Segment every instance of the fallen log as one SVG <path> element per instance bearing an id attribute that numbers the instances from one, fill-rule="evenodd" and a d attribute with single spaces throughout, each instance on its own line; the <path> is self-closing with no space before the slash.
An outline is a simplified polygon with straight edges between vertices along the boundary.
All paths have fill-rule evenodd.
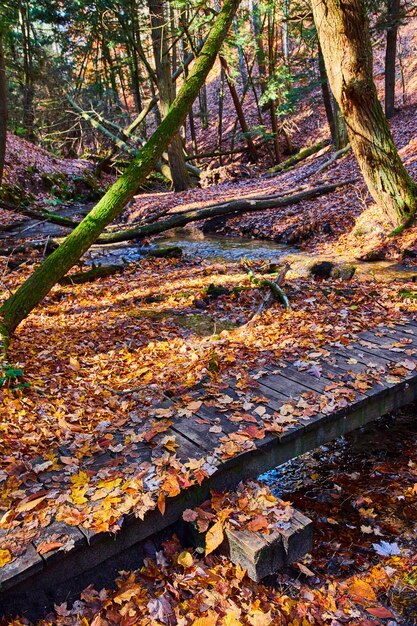
<path id="1" fill-rule="evenodd" d="M 329 140 L 324 140 L 304 149 L 300 151 L 283 162 L 274 166 L 267 171 L 271 174 L 275 174 L 287 170 L 310 156 L 318 152 L 323 148 L 329 145 Z"/>
<path id="2" fill-rule="evenodd" d="M 242 148 L 237 148 L 229 150 L 220 151 L 204 152 L 197 154 L 188 155 L 185 157 L 186 161 L 200 160 L 206 158 L 214 158 L 224 156 L 231 156 L 235 154 L 239 154 L 243 153 L 247 151 L 247 147 L 240 147 Z"/>
<path id="3" fill-rule="evenodd" d="M 42 221 L 47 221 L 62 226 L 73 228 L 77 227 L 77 222 L 75 222 L 69 218 L 57 215 L 41 209 L 36 209 L 25 206 L 18 206 L 0 199 L 0 208 L 7 211 L 18 214 Z"/>
<path id="4" fill-rule="evenodd" d="M 179 258 L 182 256 L 183 252 L 181 248 L 177 246 L 171 246 L 166 248 L 160 249 L 152 249 L 147 252 L 146 257 L 151 258 Z"/>
<path id="5" fill-rule="evenodd" d="M 329 159 L 315 170 L 314 174 L 317 174 L 322 172 L 327 169 L 337 160 L 346 154 L 351 150 L 351 145 L 349 142 L 346 146 L 339 150 L 333 153 Z"/>
<path id="6" fill-rule="evenodd" d="M 144 146 L 145 142 L 141 137 L 132 134 L 133 131 L 129 131 L 129 129 L 124 129 L 113 122 L 106 120 L 98 113 L 94 111 L 92 114 L 82 109 L 71 97 L 67 95 L 67 99 L 72 108 L 79 113 L 81 117 L 100 132 L 112 142 L 114 146 L 103 159 L 103 161 L 96 166 L 103 168 L 103 162 L 108 165 L 118 149 L 119 149 L 134 157 L 138 154 L 139 148 Z M 172 183 L 172 177 L 170 168 L 168 164 L 168 156 L 165 152 L 162 156 L 162 161 L 158 161 L 155 166 L 155 170 L 163 175 L 166 179 Z M 186 167 L 190 174 L 198 178 L 200 173 L 199 169 L 187 163 Z M 137 147 L 132 146 L 127 143 L 130 139 Z M 111 126 L 115 132 L 111 132 L 105 125 Z M 114 133 L 119 133 L 120 136 Z"/>
<path id="7" fill-rule="evenodd" d="M 122 212 L 128 201 L 134 197 L 137 189 L 153 169 L 172 138 L 182 125 L 192 105 L 214 64 L 220 47 L 226 37 L 241 0 L 224 0 L 210 30 L 202 51 L 172 104 L 166 116 L 136 157 L 132 161 L 127 169 L 109 189 L 83 220 L 65 239 L 61 244 L 17 289 L 12 295 L 5 300 L 0 308 L 0 316 L 1 356 L 6 360 L 12 334 L 17 327 L 44 298 L 52 288 L 79 260 L 82 256 L 95 242 L 104 229 Z"/>
<path id="8" fill-rule="evenodd" d="M 211 205 L 206 208 L 184 211 L 180 214 L 173 214 L 165 220 L 139 226 L 112 233 L 104 233 L 98 238 L 97 243 L 106 244 L 145 238 L 175 228 L 182 227 L 191 222 L 222 215 L 229 215 L 260 211 L 275 208 L 280 208 L 315 198 L 332 192 L 341 187 L 355 183 L 358 179 L 347 180 L 308 189 L 299 193 L 286 196 L 279 195 L 275 196 L 270 196 L 265 199 L 244 198 L 223 203 Z"/>
<path id="9" fill-rule="evenodd" d="M 30 241 L 26 243 L 22 244 L 13 245 L 1 248 L 0 249 L 0 256 L 9 256 L 14 254 L 26 252 L 30 250 L 40 250 L 44 252 L 51 252 L 55 250 L 59 247 L 59 242 L 49 238 L 48 239 L 39 241 L 39 240 L 34 241 Z"/>
<path id="10" fill-rule="evenodd" d="M 60 286 L 61 285 L 82 284 L 88 282 L 92 282 L 99 278 L 106 277 L 114 275 L 123 271 L 124 267 L 123 265 L 108 265 L 106 266 L 94 266 L 90 269 L 84 272 L 80 272 L 65 276 L 59 281 Z"/>

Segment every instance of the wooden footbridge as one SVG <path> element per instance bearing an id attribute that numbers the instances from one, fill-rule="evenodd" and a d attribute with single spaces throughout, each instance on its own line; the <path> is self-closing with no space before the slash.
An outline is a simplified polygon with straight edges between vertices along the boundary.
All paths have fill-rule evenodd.
<path id="1" fill-rule="evenodd" d="M 255 386 L 250 391 L 239 389 L 235 382 L 222 391 L 223 407 L 213 402 L 206 388 L 196 389 L 193 396 L 203 402 L 193 414 L 177 417 L 167 433 L 175 440 L 177 457 L 183 461 L 206 458 L 212 474 L 199 485 L 194 485 L 172 498 L 167 498 L 164 516 L 156 509 L 146 514 L 144 521 L 127 515 L 118 534 L 97 533 L 61 522 L 54 522 L 43 530 L 44 534 L 30 545 L 22 555 L 0 569 L 0 612 L 24 607 L 25 603 L 42 602 L 59 587 L 70 589 L 74 578 L 104 562 L 113 562 L 116 569 L 124 569 L 118 555 L 135 554 L 136 546 L 145 539 L 167 527 L 180 518 L 184 510 L 197 505 L 207 498 L 211 489 L 232 489 L 243 479 L 254 477 L 312 449 L 362 426 L 389 412 L 417 400 L 417 323 L 409 319 L 403 323 L 381 326 L 359 334 L 353 343 L 331 343 L 323 349 L 305 354 L 303 360 L 276 363 L 251 374 Z M 49 538 L 53 533 L 66 534 L 72 539 L 70 550 L 56 549 L 41 556 L 36 549 L 39 542 Z M 151 461 L 151 448 L 142 442 L 136 446 L 129 462 L 138 464 Z M 232 421 L 234 402 L 243 399 L 245 412 L 250 416 L 249 423 Z M 228 452 L 228 446 L 240 446 L 238 453 Z M 97 459 L 97 472 L 106 460 Z M 50 485 L 47 474 L 44 479 L 46 489 Z"/>

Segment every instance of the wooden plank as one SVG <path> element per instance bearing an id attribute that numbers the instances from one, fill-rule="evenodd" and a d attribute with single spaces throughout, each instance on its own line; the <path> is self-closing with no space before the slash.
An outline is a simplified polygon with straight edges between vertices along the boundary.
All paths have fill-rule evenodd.
<path id="1" fill-rule="evenodd" d="M 273 390 L 279 390 L 281 398 L 281 405 L 289 401 L 287 399 L 297 399 L 304 393 L 312 390 L 303 383 L 302 383 L 289 377 L 285 377 L 279 374 L 269 374 L 264 376 L 259 380 L 261 388 L 267 387 Z"/>
<path id="2" fill-rule="evenodd" d="M 400 336 L 398 334 L 389 336 L 379 336 L 367 331 L 360 334 L 359 344 L 364 345 L 362 342 L 368 343 L 372 345 L 371 349 L 374 350 L 373 346 L 378 346 L 380 350 L 385 351 L 380 356 L 385 356 L 387 350 L 391 354 L 399 354 L 395 348 L 395 344 L 400 343 L 402 348 L 405 350 L 409 349 L 416 350 L 417 346 L 413 342 L 412 337 Z"/>
<path id="3" fill-rule="evenodd" d="M 67 548 L 66 545 L 69 541 L 72 545 L 68 550 L 78 550 L 87 544 L 86 539 L 77 526 L 72 526 L 60 521 L 54 521 L 47 527 L 43 531 L 40 537 L 34 540 L 33 544 L 36 550 L 42 544 L 51 544 L 56 541 L 65 543 L 63 545 L 40 555 L 46 566 L 56 561 L 61 561 L 65 556 Z"/>
<path id="4" fill-rule="evenodd" d="M 240 565 L 246 570 L 249 577 L 257 582 L 302 558 L 312 549 L 313 541 L 313 524 L 311 520 L 295 509 L 286 529 L 277 528 L 268 535 L 258 532 L 252 532 L 248 530 L 240 530 L 229 527 L 226 531 L 227 540 L 228 544 L 226 550 L 232 562 Z"/>
<path id="5" fill-rule="evenodd" d="M 271 374 L 277 375 L 283 378 L 282 384 L 285 385 L 288 380 L 297 381 L 312 391 L 323 392 L 324 388 L 331 380 L 321 377 L 319 378 L 308 372 L 308 370 L 299 370 L 293 366 L 293 364 L 286 361 L 287 367 L 282 367 L 277 374 L 277 368 L 271 367 Z"/>
<path id="6" fill-rule="evenodd" d="M 44 566 L 44 562 L 32 544 L 29 544 L 25 552 L 14 560 L 0 568 L 0 592 L 2 593 L 13 587 L 42 570 Z M 5 531 L 1 531 L 3 536 Z"/>

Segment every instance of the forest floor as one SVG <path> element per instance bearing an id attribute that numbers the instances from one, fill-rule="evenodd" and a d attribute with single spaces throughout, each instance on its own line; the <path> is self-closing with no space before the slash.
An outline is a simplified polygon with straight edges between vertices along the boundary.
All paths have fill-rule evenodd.
<path id="1" fill-rule="evenodd" d="M 231 377 L 250 388 L 254 371 L 281 357 L 300 358 L 319 350 L 327 342 L 349 342 L 362 330 L 410 316 L 417 320 L 417 291 L 413 275 L 391 274 L 387 282 L 381 273 L 357 272 L 351 280 L 319 278 L 291 269 L 283 285 L 293 307 L 285 312 L 277 302 L 251 323 L 264 295 L 237 262 L 186 257 L 178 259 L 144 259 L 126 266 L 122 273 L 81 285 L 56 286 L 39 308 L 20 326 L 11 345 L 10 360 L 16 370 L 24 370 L 6 380 L 1 390 L 0 527 L 9 533 L 0 539 L 0 567 L 15 559 L 53 518 L 99 530 L 117 530 L 121 514 L 132 511 L 141 516 L 158 505 L 159 483 L 148 489 L 139 481 L 123 490 L 136 477 L 124 475 L 121 465 L 97 476 L 87 468 L 93 457 L 111 448 L 122 461 L 132 425 L 141 424 L 141 435 L 156 456 L 169 453 L 171 462 L 190 483 L 198 480 L 195 467 L 178 464 L 172 442 L 154 438 L 170 425 L 171 415 L 157 413 L 162 394 L 180 394 L 184 412 L 193 400 L 189 393 L 196 384 L 207 379 L 222 393 L 223 380 Z M 414 406 L 380 423 L 379 430 L 390 435 L 376 442 L 374 429 L 298 461 L 280 493 L 313 519 L 317 530 L 313 554 L 303 564 L 277 576 L 270 586 L 256 585 L 222 556 L 192 554 L 178 558 L 185 550 L 174 537 L 147 560 L 142 571 L 122 574 L 114 589 L 96 591 L 90 586 L 73 606 L 60 605 L 44 624 L 207 626 L 341 624 L 415 624 L 417 619 L 417 435 Z M 282 209 L 229 218 L 216 226 L 218 232 L 234 236 L 252 236 L 300 246 L 302 252 L 316 258 L 341 258 L 355 264 L 371 251 L 390 262 L 413 267 L 417 256 L 417 226 L 393 239 L 361 181 L 320 198 Z M 321 174 L 316 171 L 330 156 L 330 149 L 279 175 L 270 178 L 245 163 L 247 178 L 180 193 L 148 192 L 137 196 L 121 219 L 130 223 L 166 209 L 176 211 L 245 196 L 257 196 L 292 190 L 302 185 L 360 177 L 353 155 L 348 154 Z M 65 185 L 71 202 L 92 187 L 89 163 L 77 160 L 65 162 L 11 137 L 6 175 L 7 184 L 25 188 L 48 207 L 58 204 Z M 416 106 L 404 107 L 392 120 L 393 134 L 408 170 L 417 179 L 417 131 Z M 2 275 L 3 298 L 29 275 L 40 257 L 36 253 L 12 272 L 5 266 Z M 305 128 L 306 144 L 322 139 L 326 129 L 312 112 Z M 54 489 L 44 494 L 37 479 L 46 470 L 55 472 Z M 157 478 L 166 482 L 166 497 L 175 493 L 163 466 Z M 10 223 L 11 213 L 0 212 L 1 224 Z M 123 443 L 114 443 L 122 431 L 128 436 Z"/>

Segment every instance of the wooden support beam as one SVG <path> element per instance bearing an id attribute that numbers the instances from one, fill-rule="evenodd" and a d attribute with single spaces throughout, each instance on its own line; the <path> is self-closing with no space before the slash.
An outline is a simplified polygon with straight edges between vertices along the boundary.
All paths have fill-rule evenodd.
<path id="1" fill-rule="evenodd" d="M 228 552 L 232 563 L 241 565 L 251 579 L 257 582 L 300 559 L 312 550 L 313 540 L 313 524 L 311 520 L 298 511 L 294 510 L 294 515 L 290 520 L 288 529 L 279 529 L 268 535 L 258 532 L 230 528 L 226 530 L 228 545 Z"/>

